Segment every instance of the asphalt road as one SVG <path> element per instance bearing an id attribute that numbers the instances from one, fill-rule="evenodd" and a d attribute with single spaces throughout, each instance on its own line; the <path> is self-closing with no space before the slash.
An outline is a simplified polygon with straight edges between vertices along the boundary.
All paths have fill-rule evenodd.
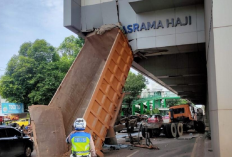
<path id="1" fill-rule="evenodd" d="M 133 147 L 133 150 L 131 150 L 128 147 L 117 150 L 114 150 L 104 149 L 104 153 L 105 157 L 154 157 L 152 156 L 159 157 L 190 157 L 192 154 L 195 144 L 196 140 L 195 136 L 194 138 L 187 138 L 195 135 L 199 137 L 200 136 L 202 136 L 202 134 L 194 133 L 189 133 L 182 136 L 184 137 L 188 137 L 185 139 L 167 138 L 163 135 L 157 138 L 151 138 L 151 142 L 156 146 L 160 148 L 160 150 L 152 150 L 143 148 Z M 125 142 L 125 138 L 127 135 L 127 133 L 120 133 L 118 134 L 117 135 L 117 139 L 119 144 L 130 145 L 130 143 L 129 142 Z M 36 153 L 35 150 L 32 154 L 32 157 L 36 157 Z M 137 132 L 132 135 L 137 136 Z M 143 140 L 143 143 L 145 143 L 145 140 Z"/>
<path id="2" fill-rule="evenodd" d="M 126 148 L 118 150 L 108 150 L 104 151 L 104 153 L 105 157 L 146 157 L 150 156 L 163 157 L 190 157 L 192 153 L 196 139 L 196 138 L 185 140 L 173 139 L 175 138 L 170 139 L 163 136 L 162 137 L 156 138 L 151 139 L 152 144 L 159 147 L 161 149 L 159 150 L 151 150 L 143 148 L 140 148 L 134 147 L 133 151 L 128 148 Z M 128 143 L 122 142 L 125 144 L 130 144 Z M 145 143 L 145 141 L 142 142 Z"/>
<path id="3" fill-rule="evenodd" d="M 36 152 L 35 149 L 32 153 L 31 157 L 36 157 Z"/>

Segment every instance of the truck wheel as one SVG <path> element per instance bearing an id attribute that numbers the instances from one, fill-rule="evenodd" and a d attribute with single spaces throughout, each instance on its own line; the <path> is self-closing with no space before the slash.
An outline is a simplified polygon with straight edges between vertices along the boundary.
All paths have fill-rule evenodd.
<path id="1" fill-rule="evenodd" d="M 32 150 L 30 146 L 26 146 L 24 154 L 25 157 L 31 157 Z"/>
<path id="2" fill-rule="evenodd" d="M 200 121 L 197 121 L 195 124 L 195 130 L 200 133 L 204 133 L 205 131 L 205 126 L 204 122 Z"/>
<path id="3" fill-rule="evenodd" d="M 177 131 L 175 123 L 171 123 L 170 128 L 171 126 L 171 137 L 175 138 L 177 135 Z"/>
<path id="4" fill-rule="evenodd" d="M 177 137 L 184 135 L 183 134 L 183 124 L 182 123 L 178 123 L 177 126 Z"/>
<path id="5" fill-rule="evenodd" d="M 175 138 L 177 136 L 177 132 L 175 123 L 171 123 L 167 124 L 165 128 L 166 132 L 166 137 L 171 138 Z"/>
<path id="6" fill-rule="evenodd" d="M 154 129 L 153 132 L 155 134 L 152 134 L 156 137 L 160 136 L 160 129 Z"/>
<path id="7" fill-rule="evenodd" d="M 183 125 L 183 131 L 186 132 L 188 131 L 188 129 L 186 125 Z"/>
<path id="8" fill-rule="evenodd" d="M 170 138 L 170 133 L 171 135 L 170 131 L 171 129 L 170 128 L 170 124 L 166 124 L 164 130 L 165 130 L 165 134 L 167 138 Z"/>

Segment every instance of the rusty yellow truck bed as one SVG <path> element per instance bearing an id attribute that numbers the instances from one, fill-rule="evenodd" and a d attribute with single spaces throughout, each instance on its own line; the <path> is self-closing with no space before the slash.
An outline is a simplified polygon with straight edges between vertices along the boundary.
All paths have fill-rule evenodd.
<path id="1" fill-rule="evenodd" d="M 83 117 L 87 123 L 86 131 L 91 133 L 95 143 L 96 151 L 99 156 L 104 156 L 100 151 L 109 127 L 113 124 L 119 111 L 121 103 L 123 87 L 133 60 L 133 55 L 127 40 L 123 33 L 117 28 L 115 28 L 101 35 L 98 35 L 93 33 L 87 36 L 85 40 L 85 44 L 81 51 L 75 60 L 48 106 L 38 105 L 30 107 L 30 111 L 33 129 L 35 137 L 35 145 L 38 157 L 46 157 L 51 156 L 58 157 L 69 150 L 66 143 L 65 145 L 65 138 L 72 130 L 72 125 L 75 119 L 79 117 Z"/>

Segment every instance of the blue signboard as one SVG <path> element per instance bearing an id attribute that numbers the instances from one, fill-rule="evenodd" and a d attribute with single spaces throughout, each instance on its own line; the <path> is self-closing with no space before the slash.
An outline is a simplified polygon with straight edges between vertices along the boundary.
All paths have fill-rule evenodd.
<path id="1" fill-rule="evenodd" d="M 2 103 L 2 113 L 5 114 L 11 114 L 20 113 L 24 113 L 24 105 L 21 103 Z"/>

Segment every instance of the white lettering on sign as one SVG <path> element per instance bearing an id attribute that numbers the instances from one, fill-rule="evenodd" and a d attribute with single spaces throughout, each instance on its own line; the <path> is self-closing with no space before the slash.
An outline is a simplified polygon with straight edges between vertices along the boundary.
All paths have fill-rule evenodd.
<path id="1" fill-rule="evenodd" d="M 123 27 L 124 30 L 126 34 L 131 33 L 138 31 L 148 30 L 153 29 L 165 28 L 165 25 L 167 28 L 172 27 L 183 26 L 190 25 L 192 24 L 192 20 L 191 16 L 186 16 L 181 22 L 181 20 L 178 16 L 176 19 L 176 21 L 174 18 L 168 19 L 166 19 L 166 25 L 161 20 L 157 21 L 149 22 L 142 22 L 142 24 L 135 23 L 130 25 L 124 26 Z"/>
<path id="2" fill-rule="evenodd" d="M 15 109 L 19 110 L 22 108 L 20 107 L 22 106 L 18 105 L 11 104 L 10 106 L 9 104 L 9 109 L 13 110 L 17 110 Z"/>

